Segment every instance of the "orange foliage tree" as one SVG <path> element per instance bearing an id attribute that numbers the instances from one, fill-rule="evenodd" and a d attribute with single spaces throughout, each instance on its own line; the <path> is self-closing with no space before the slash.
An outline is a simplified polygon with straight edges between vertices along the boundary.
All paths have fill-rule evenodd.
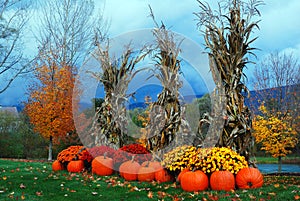
<path id="1" fill-rule="evenodd" d="M 36 77 L 39 82 L 30 89 L 30 93 L 28 101 L 25 106 L 25 111 L 29 117 L 31 122 L 34 126 L 35 131 L 42 135 L 44 138 L 49 139 L 49 155 L 48 160 L 52 160 L 52 143 L 57 143 L 61 140 L 65 139 L 68 134 L 73 133 L 75 129 L 73 118 L 73 110 L 78 109 L 78 100 L 71 98 L 73 97 L 74 81 L 74 74 L 71 67 L 63 65 L 59 66 L 54 62 L 49 62 L 48 64 L 44 64 L 40 67 L 36 69 Z"/>
<path id="2" fill-rule="evenodd" d="M 298 140 L 296 131 L 290 124 L 291 115 L 289 113 L 283 114 L 281 112 L 277 112 L 275 115 L 269 112 L 264 105 L 260 105 L 259 109 L 263 115 L 257 115 L 253 122 L 254 135 L 256 142 L 263 144 L 261 149 L 273 155 L 273 157 L 278 158 L 278 167 L 279 173 L 281 170 L 281 157 L 285 157 L 287 154 L 292 153 L 290 149 L 294 148 L 297 144 Z"/>

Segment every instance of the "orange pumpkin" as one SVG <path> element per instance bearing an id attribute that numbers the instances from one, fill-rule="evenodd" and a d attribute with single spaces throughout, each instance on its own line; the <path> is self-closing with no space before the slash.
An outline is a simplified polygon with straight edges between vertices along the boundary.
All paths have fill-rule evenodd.
<path id="1" fill-rule="evenodd" d="M 153 167 L 147 166 L 143 166 L 139 168 L 138 175 L 138 180 L 141 181 L 153 181 L 155 178 L 155 169 Z"/>
<path id="2" fill-rule="evenodd" d="M 183 174 L 189 171 L 191 171 L 187 168 L 185 169 L 183 169 L 179 174 L 177 178 L 177 181 L 180 183 L 181 178 Z"/>
<path id="3" fill-rule="evenodd" d="M 238 188 L 242 189 L 257 188 L 262 187 L 263 183 L 263 176 L 260 171 L 256 168 L 248 167 L 250 168 L 244 168 L 239 171 L 236 176 L 236 183 Z"/>
<path id="4" fill-rule="evenodd" d="M 161 169 L 155 172 L 155 180 L 159 182 L 168 182 L 173 180 L 173 178 L 166 169 Z"/>
<path id="5" fill-rule="evenodd" d="M 199 170 L 195 170 L 197 171 L 188 171 L 182 174 L 181 178 L 180 179 L 181 188 L 185 191 L 192 192 L 196 191 L 205 190 L 208 188 L 209 183 L 207 175 L 203 172 Z"/>
<path id="6" fill-rule="evenodd" d="M 163 169 L 163 167 L 162 167 L 160 162 L 158 161 L 146 161 L 142 163 L 141 166 L 143 167 L 147 166 L 152 167 L 156 170 L 154 171 L 157 171 L 161 169 Z"/>
<path id="7" fill-rule="evenodd" d="M 52 169 L 53 171 L 57 171 L 64 170 L 65 169 L 63 165 L 60 161 L 56 160 L 52 163 Z"/>
<path id="8" fill-rule="evenodd" d="M 107 176 L 112 175 L 114 171 L 113 168 L 113 159 L 108 157 L 107 158 L 105 153 L 104 156 L 98 156 L 95 158 L 93 160 L 91 165 L 92 169 L 92 173 L 94 173 L 101 176 Z"/>
<path id="9" fill-rule="evenodd" d="M 130 181 L 137 180 L 138 176 L 138 172 L 141 166 L 138 162 L 134 161 L 134 157 L 133 156 L 132 160 L 122 163 L 120 167 L 119 166 L 119 170 L 121 177 L 122 177 L 126 180 Z"/>
<path id="10" fill-rule="evenodd" d="M 67 170 L 70 172 L 80 172 L 84 170 L 84 161 L 80 160 L 76 160 L 74 161 L 70 161 L 67 166 Z"/>
<path id="11" fill-rule="evenodd" d="M 227 191 L 234 190 L 235 186 L 235 179 L 233 173 L 230 173 L 232 172 L 225 170 L 227 171 L 217 171 L 212 173 L 210 177 L 210 186 L 212 190 L 223 190 Z"/>

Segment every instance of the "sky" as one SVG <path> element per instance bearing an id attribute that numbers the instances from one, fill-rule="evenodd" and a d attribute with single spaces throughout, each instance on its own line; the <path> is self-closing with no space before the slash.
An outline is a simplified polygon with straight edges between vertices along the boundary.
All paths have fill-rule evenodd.
<path id="1" fill-rule="evenodd" d="M 104 16 L 110 23 L 109 36 L 118 40 L 123 36 L 132 33 L 148 32 L 155 25 L 149 15 L 150 11 L 148 5 L 151 5 L 155 17 L 158 22 L 163 21 L 166 27 L 181 37 L 185 38 L 185 41 L 190 41 L 193 46 L 197 51 L 192 51 L 188 48 L 182 51 L 188 52 L 188 56 L 184 55 L 184 59 L 197 59 L 200 54 L 194 54 L 204 47 L 203 42 L 203 37 L 196 26 L 197 22 L 196 17 L 193 13 L 199 11 L 199 3 L 195 0 L 185 0 L 181 1 L 169 0 L 130 0 L 126 1 L 122 0 L 108 0 L 103 4 L 104 1 L 95 1 L 97 7 L 104 7 Z M 299 12 L 300 8 L 300 0 L 265 0 L 263 5 L 259 7 L 261 14 L 259 25 L 260 29 L 253 32 L 252 35 L 254 37 L 258 36 L 258 39 L 253 43 L 253 47 L 261 49 L 255 52 L 258 58 L 253 61 L 258 63 L 266 58 L 267 55 L 275 51 L 293 53 L 296 58 L 300 58 L 300 16 Z M 14 82 L 12 86 L 4 93 L 0 95 L 0 105 L 7 105 L 13 103 L 24 101 L 24 93 L 26 86 L 30 83 L 30 79 L 20 79 Z M 27 47 L 28 51 L 33 51 L 34 40 L 32 35 L 28 34 L 26 40 Z M 251 74 L 255 66 L 250 66 L 245 71 L 247 76 L 251 81 Z M 197 80 L 189 75 L 187 79 L 191 85 L 197 84 Z M 204 82 L 210 82 L 212 78 L 206 78 L 207 74 L 203 74 L 203 72 L 197 72 L 204 78 Z M 207 0 L 212 6 L 216 6 L 216 0 Z M 33 24 L 35 23 L 32 19 L 29 23 Z M 252 89 L 250 83 L 248 88 Z M 208 66 L 202 68 L 208 69 Z M 202 54 L 200 57 L 204 58 Z"/>

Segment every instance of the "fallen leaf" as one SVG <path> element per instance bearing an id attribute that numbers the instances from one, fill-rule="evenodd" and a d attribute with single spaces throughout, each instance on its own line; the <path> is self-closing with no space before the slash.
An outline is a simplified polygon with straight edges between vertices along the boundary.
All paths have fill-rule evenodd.
<path id="1" fill-rule="evenodd" d="M 276 196 L 276 193 L 274 192 L 269 192 L 268 195 Z"/>
<path id="2" fill-rule="evenodd" d="M 20 187 L 21 189 L 25 189 L 27 187 L 22 183 L 21 182 Z"/>
<path id="3" fill-rule="evenodd" d="M 5 176 L 2 177 L 3 180 L 7 180 L 7 177 Z"/>
<path id="4" fill-rule="evenodd" d="M 97 195 L 99 193 L 96 192 L 92 192 L 92 195 Z"/>
<path id="5" fill-rule="evenodd" d="M 278 183 L 277 183 L 273 185 L 275 186 L 273 187 L 277 188 L 281 185 Z"/>
<path id="6" fill-rule="evenodd" d="M 38 196 L 42 196 L 42 192 L 37 191 L 36 194 Z"/>
<path id="7" fill-rule="evenodd" d="M 299 195 L 295 195 L 294 198 L 295 200 L 299 200 L 300 198 L 300 196 Z"/>
<path id="8" fill-rule="evenodd" d="M 147 195 L 147 197 L 152 199 L 153 197 L 153 192 L 151 191 L 149 191 Z"/>

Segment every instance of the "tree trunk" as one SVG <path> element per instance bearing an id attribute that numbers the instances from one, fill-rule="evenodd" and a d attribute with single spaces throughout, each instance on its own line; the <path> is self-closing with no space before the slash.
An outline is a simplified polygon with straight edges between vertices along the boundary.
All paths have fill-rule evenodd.
<path id="1" fill-rule="evenodd" d="M 53 144 L 52 140 L 52 136 L 50 136 L 49 143 L 49 148 L 48 157 L 48 161 L 52 161 L 52 142 Z"/>
<path id="2" fill-rule="evenodd" d="M 282 167 L 282 159 L 280 155 L 278 158 L 278 173 L 281 173 Z"/>

